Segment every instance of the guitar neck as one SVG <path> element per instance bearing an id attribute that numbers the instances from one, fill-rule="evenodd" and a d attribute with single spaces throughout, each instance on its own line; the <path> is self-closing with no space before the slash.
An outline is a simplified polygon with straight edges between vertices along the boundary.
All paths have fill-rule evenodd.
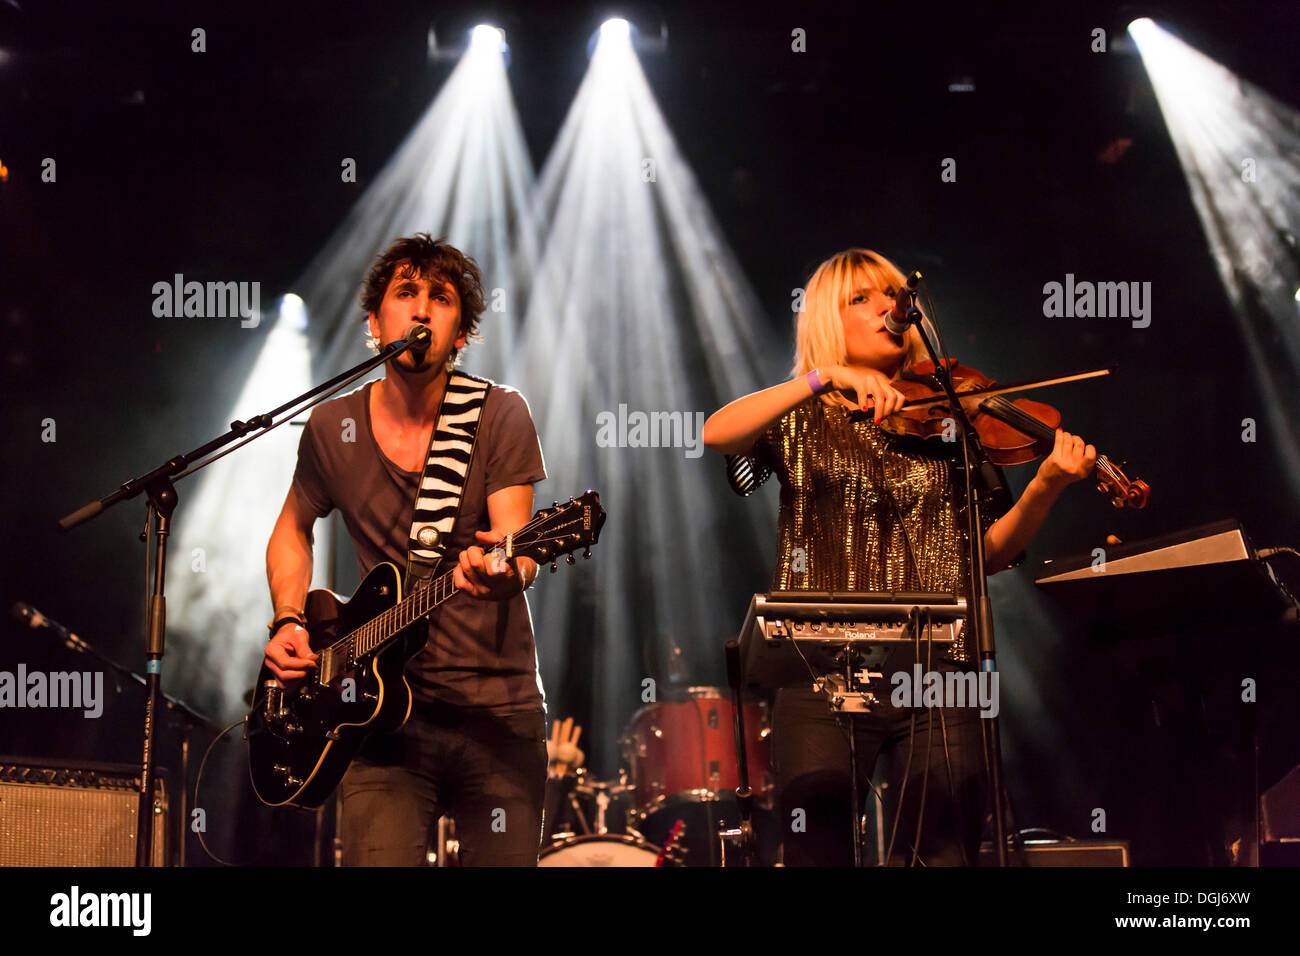
<path id="1" fill-rule="evenodd" d="M 598 539 L 606 517 L 596 492 L 588 490 L 584 495 L 565 504 L 554 503 L 552 508 L 539 510 L 522 528 L 506 535 L 503 543 L 492 549 L 488 554 L 503 554 L 507 559 L 525 557 L 535 562 L 550 561 L 554 571 L 556 557 L 565 555 L 569 564 L 574 563 L 573 551 L 583 546 L 583 557 L 591 557 L 590 548 Z M 362 626 L 333 642 L 322 651 L 316 681 L 327 686 L 338 674 L 351 669 L 360 659 L 374 653 L 459 591 L 452 570 L 440 575 L 424 587 L 418 588 L 396 604 L 378 614 Z"/>
<path id="2" fill-rule="evenodd" d="M 335 646 L 345 649 L 347 666 L 353 664 L 359 659 L 379 649 L 400 633 L 447 600 L 459 590 L 453 581 L 454 571 L 449 571 L 435 579 L 425 587 L 417 589 L 400 602 L 376 616 L 367 623 L 338 641 Z"/>

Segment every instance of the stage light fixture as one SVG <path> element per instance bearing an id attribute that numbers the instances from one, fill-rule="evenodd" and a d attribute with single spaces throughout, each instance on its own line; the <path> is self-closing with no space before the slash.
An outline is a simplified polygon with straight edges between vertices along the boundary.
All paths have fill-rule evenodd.
<path id="1" fill-rule="evenodd" d="M 613 18 L 602 23 L 600 29 L 601 39 L 613 42 L 630 42 L 631 36 L 631 25 L 627 20 L 620 18 Z"/>
<path id="2" fill-rule="evenodd" d="M 479 24 L 470 31 L 470 49 L 478 49 L 493 53 L 505 53 L 507 49 L 505 34 L 503 30 L 494 26 L 486 24 Z"/>

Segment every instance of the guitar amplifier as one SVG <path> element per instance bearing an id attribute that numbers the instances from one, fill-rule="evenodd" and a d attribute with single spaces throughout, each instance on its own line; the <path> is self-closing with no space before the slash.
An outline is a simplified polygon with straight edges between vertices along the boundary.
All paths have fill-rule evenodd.
<path id="1" fill-rule="evenodd" d="M 1032 867 L 1054 866 L 1069 867 L 1130 867 L 1129 844 L 1125 841 L 1086 841 L 1024 840 L 1025 854 L 1023 861 L 1015 849 L 1008 847 L 1007 861 L 1009 866 L 1026 865 Z M 996 861 L 992 842 L 985 842 L 980 845 L 979 866 L 996 866 Z"/>
<path id="2" fill-rule="evenodd" d="M 139 768 L 126 765 L 84 764 L 78 767 L 38 764 L 26 759 L 0 756 L 0 866 L 54 866 L 129 867 L 135 864 Z M 167 865 L 166 847 L 168 832 L 168 789 L 160 772 L 155 778 L 152 865 Z"/>

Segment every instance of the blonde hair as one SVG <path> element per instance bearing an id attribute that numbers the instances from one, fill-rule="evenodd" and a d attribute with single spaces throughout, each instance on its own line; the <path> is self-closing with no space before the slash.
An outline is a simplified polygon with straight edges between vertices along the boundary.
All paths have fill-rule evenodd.
<path id="1" fill-rule="evenodd" d="M 900 269 L 885 257 L 869 249 L 853 248 L 835 254 L 820 264 L 806 284 L 802 310 L 797 314 L 795 359 L 790 378 L 797 378 L 820 366 L 843 365 L 847 359 L 845 338 L 841 313 L 856 290 L 864 287 L 881 291 L 901 289 L 906 280 Z M 903 336 L 908 348 L 902 363 L 903 370 L 928 357 L 918 329 L 911 326 Z M 852 405 L 838 393 L 832 392 L 820 397 L 825 404 Z"/>

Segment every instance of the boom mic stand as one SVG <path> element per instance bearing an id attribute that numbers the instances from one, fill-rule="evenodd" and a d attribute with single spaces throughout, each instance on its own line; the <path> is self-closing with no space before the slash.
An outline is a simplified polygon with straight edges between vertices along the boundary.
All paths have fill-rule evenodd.
<path id="1" fill-rule="evenodd" d="M 161 702 L 181 726 L 181 754 L 178 825 L 176 829 L 176 849 L 173 855 L 177 866 L 186 866 L 186 823 L 188 819 L 187 790 L 189 775 L 189 757 L 191 738 L 194 730 L 201 728 L 215 734 L 221 732 L 221 728 L 181 700 L 163 693 Z M 12 609 L 13 615 L 32 629 L 52 631 L 70 649 L 97 659 L 111 669 L 121 681 L 137 684 L 148 691 L 147 679 L 111 658 L 55 620 L 46 617 L 34 607 L 23 602 L 16 602 Z"/>
<path id="2" fill-rule="evenodd" d="M 80 508 L 58 521 L 59 530 L 67 531 L 91 519 L 120 502 L 144 493 L 147 497 L 147 534 L 151 537 L 154 554 L 153 588 L 145 617 L 146 696 L 142 764 L 138 806 L 136 867 L 149 866 L 153 824 L 154 742 L 155 725 L 161 701 L 161 674 L 165 643 L 165 595 L 166 541 L 171 531 L 171 515 L 179 499 L 172 481 L 189 475 L 301 413 L 368 372 L 413 347 L 427 349 L 432 337 L 426 327 L 415 325 L 404 338 L 384 346 L 376 355 L 268 412 L 245 421 L 235 421 L 224 434 L 188 452 L 176 456 L 146 474 L 126 481 L 119 489 Z M 274 417 L 306 401 L 290 415 L 276 422 Z M 246 439 L 223 453 L 213 454 L 219 449 L 242 438 Z"/>
<path id="3" fill-rule="evenodd" d="M 753 791 L 750 785 L 746 746 L 747 742 L 744 722 L 742 669 L 739 642 L 730 639 L 725 645 L 724 649 L 728 682 L 731 689 L 733 709 L 733 729 L 738 765 L 738 785 L 735 790 L 739 815 L 739 827 L 732 831 L 724 831 L 721 844 L 721 856 L 725 866 L 726 839 L 733 839 L 738 849 L 739 865 L 747 868 L 756 864 L 756 842 L 753 821 Z"/>
<path id="4" fill-rule="evenodd" d="M 988 457 L 972 424 L 953 387 L 949 367 L 939 359 L 936 346 L 925 329 L 920 310 L 913 305 L 907 310 L 907 322 L 916 326 L 935 369 L 934 376 L 947 396 L 953 418 L 957 422 L 962 444 L 963 476 L 970 554 L 968 576 L 968 597 L 971 614 L 967 624 L 974 631 L 975 643 L 979 650 L 981 674 L 996 672 L 996 653 L 991 603 L 988 595 L 981 515 L 982 505 L 1008 493 L 1001 476 Z M 994 826 L 994 848 L 998 867 L 1007 866 L 1006 836 L 1004 815 L 999 717 L 980 718 L 985 751 L 989 766 L 991 804 Z M 914 271 L 908 287 L 914 289 L 924 277 Z"/>

